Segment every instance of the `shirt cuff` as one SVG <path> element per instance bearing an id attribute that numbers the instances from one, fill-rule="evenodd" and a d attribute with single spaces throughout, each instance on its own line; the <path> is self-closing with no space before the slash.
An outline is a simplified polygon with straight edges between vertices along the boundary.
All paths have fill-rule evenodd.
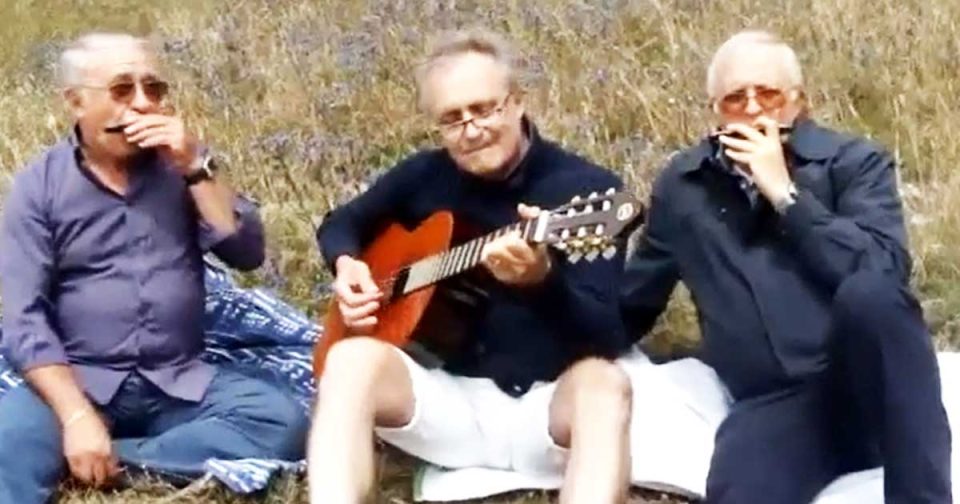
<path id="1" fill-rule="evenodd" d="M 199 223 L 200 231 L 200 245 L 203 252 L 212 251 L 225 262 L 232 267 L 245 270 L 253 270 L 260 266 L 263 261 L 265 243 L 262 223 L 260 221 L 256 204 L 238 195 L 234 207 L 234 212 L 237 224 L 236 229 L 230 233 L 225 233 L 217 230 L 201 219 Z"/>
<path id="2" fill-rule="evenodd" d="M 814 195 L 807 191 L 801 189 L 796 196 L 796 201 L 790 205 L 780 219 L 782 230 L 787 237 L 803 240 L 810 233 L 816 224 L 822 221 L 831 214 Z"/>
<path id="3" fill-rule="evenodd" d="M 68 365 L 69 361 L 59 341 L 35 336 L 27 336 L 13 343 L 12 348 L 6 348 L 5 355 L 15 369 L 22 373 L 35 368 L 53 365 Z"/>

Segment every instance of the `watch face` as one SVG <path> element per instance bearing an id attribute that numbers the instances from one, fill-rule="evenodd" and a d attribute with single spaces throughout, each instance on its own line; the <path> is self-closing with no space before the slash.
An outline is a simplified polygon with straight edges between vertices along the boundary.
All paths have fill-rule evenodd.
<path id="1" fill-rule="evenodd" d="M 204 161 L 203 166 L 203 170 L 207 172 L 210 176 L 217 171 L 219 167 L 212 155 L 207 155 Z"/>

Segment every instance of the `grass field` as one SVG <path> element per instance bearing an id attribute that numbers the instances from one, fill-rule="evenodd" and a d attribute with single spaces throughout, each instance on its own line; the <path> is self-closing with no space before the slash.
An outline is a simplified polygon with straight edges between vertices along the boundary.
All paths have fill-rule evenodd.
<path id="1" fill-rule="evenodd" d="M 60 47 L 77 34 L 94 29 L 123 30 L 155 38 L 169 66 L 177 106 L 191 126 L 227 157 L 227 173 L 233 184 L 260 201 L 269 233 L 268 265 L 244 280 L 268 285 L 314 315 L 319 309 L 317 285 L 326 279 L 313 243 L 314 226 L 327 210 L 352 192 L 366 175 L 433 141 L 423 120 L 415 114 L 410 69 L 428 34 L 443 28 L 483 25 L 509 33 L 526 53 L 531 113 L 545 134 L 621 173 L 641 197 L 646 195 L 654 175 L 670 152 L 685 145 L 707 130 L 708 112 L 703 94 L 704 69 L 713 49 L 726 37 L 745 26 L 776 29 L 799 50 L 816 116 L 827 124 L 879 139 L 901 160 L 901 190 L 908 209 L 915 284 L 941 348 L 960 342 L 960 145 L 960 27 L 960 2 L 949 0 L 539 0 L 336 0 L 170 0 L 150 3 L 128 0 L 0 0 L 0 196 L 8 189 L 10 175 L 69 128 L 52 84 L 52 65 Z M 157 484 L 147 484 L 114 496 L 70 491 L 61 502 L 236 502 L 217 489 L 181 494 Z M 678 296 L 650 342 L 659 351 L 697 344 L 693 313 L 685 296 Z M 406 464 L 391 463 L 382 483 L 385 502 L 407 502 Z M 302 482 L 286 479 L 275 486 L 265 502 L 306 502 Z M 519 496 L 514 502 L 540 502 Z"/>

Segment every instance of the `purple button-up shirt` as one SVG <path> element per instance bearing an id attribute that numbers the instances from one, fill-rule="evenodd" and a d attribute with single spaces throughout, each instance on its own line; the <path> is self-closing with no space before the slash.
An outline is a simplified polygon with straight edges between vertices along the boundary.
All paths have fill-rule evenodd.
<path id="1" fill-rule="evenodd" d="M 247 270 L 260 266 L 264 253 L 263 229 L 255 205 L 239 197 L 234 205 L 239 227 L 233 235 L 220 235 L 202 221 L 183 178 L 149 150 L 140 157 L 131 171 L 127 193 L 122 196 L 104 187 L 81 162 L 76 133 L 52 147 L 18 175 L 4 204 L 3 226 L 0 232 L 0 281 L 2 285 L 3 328 L 0 349 L 20 371 L 52 364 L 71 364 L 86 392 L 98 403 L 107 404 L 130 373 L 137 371 L 170 396 L 190 401 L 201 400 L 215 370 L 198 359 L 203 347 L 204 290 L 202 254 L 209 249 L 230 266 Z"/>

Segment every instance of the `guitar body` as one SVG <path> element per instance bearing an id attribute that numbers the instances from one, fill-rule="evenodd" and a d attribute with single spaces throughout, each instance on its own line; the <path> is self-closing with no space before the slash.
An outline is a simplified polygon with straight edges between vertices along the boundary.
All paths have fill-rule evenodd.
<path id="1" fill-rule="evenodd" d="M 381 285 L 403 267 L 428 256 L 446 251 L 451 246 L 454 234 L 454 221 L 450 212 L 442 211 L 432 215 L 411 231 L 396 223 L 392 224 L 375 239 L 360 257 L 370 268 L 374 281 Z M 430 304 L 438 285 L 434 284 L 404 295 L 389 298 L 376 314 L 378 322 L 372 334 L 365 335 L 394 345 L 401 348 L 410 342 L 415 331 Z M 332 346 L 345 338 L 352 336 L 345 326 L 335 300 L 332 300 L 328 308 L 324 324 L 324 332 L 314 351 L 314 375 L 319 377 L 322 372 L 327 354 Z"/>
<path id="2" fill-rule="evenodd" d="M 484 268 L 477 268 L 483 247 L 507 233 L 516 233 L 529 243 L 549 245 L 566 254 L 568 262 L 614 258 L 617 246 L 612 239 L 630 229 L 629 224 L 640 220 L 644 209 L 632 195 L 610 189 L 603 194 L 592 193 L 585 198 L 575 197 L 570 202 L 528 220 L 522 220 L 476 238 L 476 228 L 455 220 L 449 211 L 436 212 L 411 231 L 399 224 L 392 224 L 369 245 L 360 257 L 369 267 L 374 281 L 385 293 L 377 314 L 377 324 L 371 334 L 363 334 L 414 353 L 425 350 L 420 356 L 449 362 L 461 355 L 464 345 L 470 338 L 470 329 L 486 313 L 491 292 L 498 284 Z M 344 324 L 335 299 L 328 306 L 323 335 L 314 350 L 314 375 L 321 376 L 330 347 L 351 335 Z"/>

